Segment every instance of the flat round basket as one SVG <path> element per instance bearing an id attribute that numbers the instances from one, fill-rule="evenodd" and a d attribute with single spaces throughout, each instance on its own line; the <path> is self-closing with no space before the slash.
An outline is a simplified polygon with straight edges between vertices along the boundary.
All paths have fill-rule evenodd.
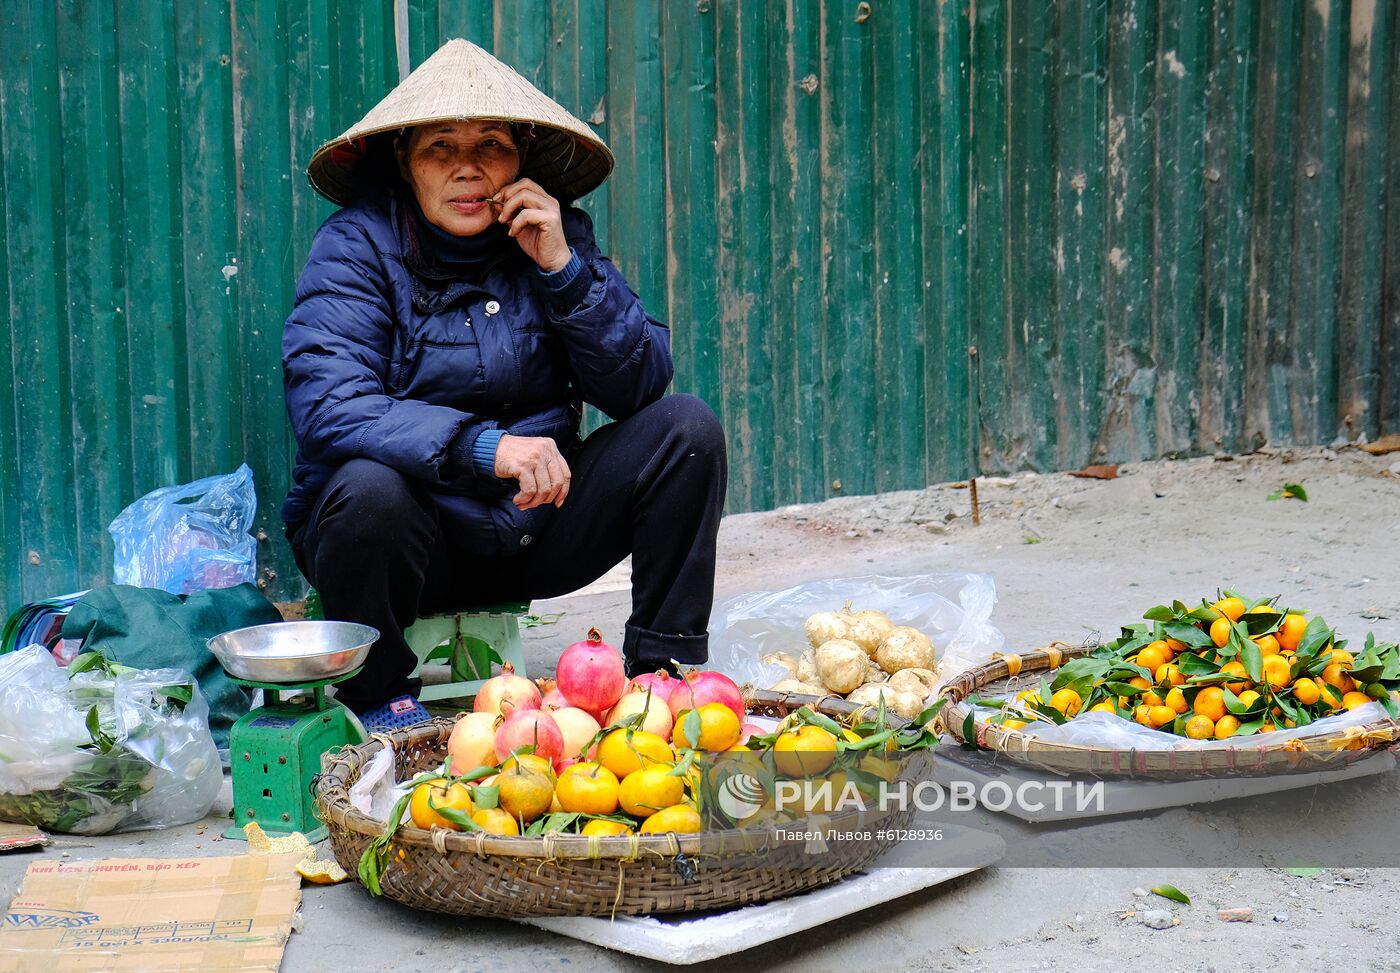
<path id="1" fill-rule="evenodd" d="M 1003 753 L 1017 763 L 1061 774 L 1177 780 L 1336 770 L 1393 744 L 1400 736 L 1400 725 L 1390 718 L 1303 737 L 1283 738 L 1282 734 L 1256 734 L 1241 738 L 1239 745 L 1182 746 L 1174 749 L 1112 749 L 1038 738 L 1033 732 L 1006 728 L 973 717 L 973 743 L 981 749 Z M 949 701 L 940 715 L 945 728 L 961 742 L 968 743 L 966 725 L 973 708 L 963 701 L 971 694 L 1027 673 L 1055 670 L 1070 658 L 1086 655 L 1095 647 L 1057 643 L 1023 654 L 1002 654 L 987 663 L 964 672 L 946 684 L 942 693 Z"/>
<path id="2" fill-rule="evenodd" d="M 723 908 L 772 900 L 830 884 L 871 864 L 894 840 L 812 842 L 768 825 L 682 835 L 500 837 L 479 832 L 428 831 L 405 824 L 394 837 L 380 881 L 383 895 L 416 908 L 453 914 L 504 917 L 641 915 Z M 402 781 L 442 765 L 453 722 L 440 719 L 345 748 L 324 758 L 315 793 L 337 860 L 353 876 L 366 846 L 384 830 L 384 824 L 353 808 L 348 791 L 370 759 L 388 744 L 395 753 L 396 779 Z M 808 819 L 811 828 L 869 831 L 906 828 L 913 811 L 912 804 L 903 809 L 847 809 Z M 806 704 L 831 717 L 851 714 L 860 708 L 843 700 L 758 691 L 746 700 L 750 714 L 780 718 Z M 926 752 L 917 750 L 902 759 L 898 779 L 912 782 L 927 776 L 931 764 Z"/>

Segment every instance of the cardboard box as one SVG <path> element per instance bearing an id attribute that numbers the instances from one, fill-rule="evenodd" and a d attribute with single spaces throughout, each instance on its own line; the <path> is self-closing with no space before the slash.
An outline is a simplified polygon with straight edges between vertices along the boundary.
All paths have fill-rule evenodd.
<path id="1" fill-rule="evenodd" d="M 101 971 L 198 970 L 204 973 L 231 971 L 277 971 L 301 896 L 295 854 L 184 859 L 119 859 L 67 862 L 42 861 L 32 864 L 0 927 L 0 971 Z"/>
<path id="2" fill-rule="evenodd" d="M 48 836 L 32 825 L 0 822 L 0 852 L 32 847 L 42 846 L 48 842 Z"/>

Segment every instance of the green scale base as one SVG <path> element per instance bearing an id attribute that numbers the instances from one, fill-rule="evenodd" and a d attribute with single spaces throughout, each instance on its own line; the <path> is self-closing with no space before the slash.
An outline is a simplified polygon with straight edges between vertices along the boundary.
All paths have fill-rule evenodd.
<path id="1" fill-rule="evenodd" d="M 364 742 L 365 734 L 357 718 L 346 707 L 326 697 L 324 687 L 357 674 L 359 669 L 330 679 L 294 685 L 234 679 L 241 686 L 263 689 L 266 703 L 237 720 L 230 732 L 230 753 L 233 794 L 233 823 L 225 833 L 225 838 L 244 839 L 243 826 L 255 821 L 268 833 L 301 832 L 313 843 L 326 838 L 327 830 L 316 811 L 312 789 L 322 753 L 339 746 Z"/>

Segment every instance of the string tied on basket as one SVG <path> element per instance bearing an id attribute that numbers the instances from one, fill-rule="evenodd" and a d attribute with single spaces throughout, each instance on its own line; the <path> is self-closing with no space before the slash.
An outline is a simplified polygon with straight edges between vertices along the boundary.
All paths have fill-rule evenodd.
<path id="1" fill-rule="evenodd" d="M 448 833 L 445 829 L 434 826 L 429 832 L 431 842 L 435 850 L 440 854 L 445 855 L 447 851 L 446 838 Z"/>
<path id="2" fill-rule="evenodd" d="M 1009 677 L 1014 677 L 1018 675 L 1022 668 L 1022 657 L 1016 653 L 998 653 L 993 657 L 999 659 L 1007 666 L 1007 672 Z"/>

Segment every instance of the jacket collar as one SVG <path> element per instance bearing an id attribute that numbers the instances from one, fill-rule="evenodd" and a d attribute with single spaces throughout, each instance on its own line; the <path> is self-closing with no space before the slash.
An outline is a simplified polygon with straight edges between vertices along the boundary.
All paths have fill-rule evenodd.
<path id="1" fill-rule="evenodd" d="M 468 281 L 454 276 L 439 265 L 433 258 L 432 253 L 415 222 L 411 209 L 397 193 L 391 193 L 389 202 L 391 217 L 400 237 L 404 265 L 408 273 L 411 298 L 416 311 L 425 314 L 438 313 L 470 293 L 492 293 L 488 286 L 499 269 L 512 260 L 513 255 L 508 250 L 485 265 L 478 281 Z"/>

